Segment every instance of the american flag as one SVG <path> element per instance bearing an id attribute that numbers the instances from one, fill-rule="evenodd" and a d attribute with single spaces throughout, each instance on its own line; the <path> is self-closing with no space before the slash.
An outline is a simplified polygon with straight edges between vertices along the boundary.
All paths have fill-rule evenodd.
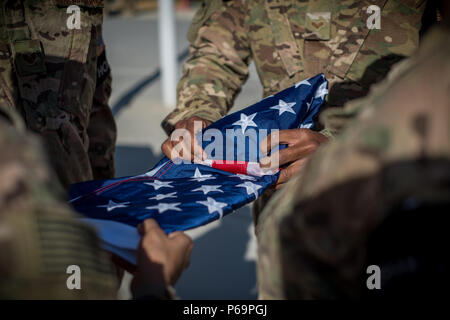
<path id="1" fill-rule="evenodd" d="M 261 171 L 258 162 L 261 158 L 259 144 L 265 136 L 275 130 L 299 128 L 312 128 L 316 116 L 328 92 L 328 82 L 322 74 L 300 82 L 247 108 L 226 116 L 202 131 L 201 144 L 207 154 L 207 159 L 200 164 L 172 161 L 165 157 L 150 171 L 141 175 L 101 181 L 91 181 L 73 185 L 70 189 L 70 204 L 84 216 L 84 220 L 97 228 L 104 247 L 117 253 L 130 262 L 135 262 L 133 253 L 137 246 L 139 238 L 134 228 L 144 220 L 150 218 L 155 219 L 166 233 L 190 229 L 209 223 L 226 215 L 259 197 L 265 190 L 278 180 L 278 172 L 265 173 Z M 244 143 L 237 144 L 238 138 L 243 138 Z M 247 134 L 252 130 L 253 134 Z"/>

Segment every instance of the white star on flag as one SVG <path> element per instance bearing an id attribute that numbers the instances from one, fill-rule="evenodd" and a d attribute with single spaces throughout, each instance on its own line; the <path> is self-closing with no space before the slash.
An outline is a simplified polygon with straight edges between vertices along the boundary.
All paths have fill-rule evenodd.
<path id="1" fill-rule="evenodd" d="M 241 179 L 241 180 L 245 180 L 256 181 L 256 179 L 254 177 L 242 174 L 236 174 L 234 175 L 233 176 L 233 177 L 237 177 Z"/>
<path id="2" fill-rule="evenodd" d="M 103 208 L 107 208 L 105 209 L 109 212 L 117 208 L 124 208 L 129 206 L 130 202 L 116 203 L 114 201 L 110 200 L 109 201 L 107 205 L 101 205 L 96 207 Z"/>
<path id="3" fill-rule="evenodd" d="M 261 188 L 263 188 L 259 185 L 255 184 L 247 181 L 239 185 L 237 185 L 237 187 L 241 187 L 246 188 L 246 191 L 248 195 L 253 194 L 255 195 L 255 198 L 259 197 L 258 196 L 258 192 L 256 191 L 260 189 Z"/>
<path id="4" fill-rule="evenodd" d="M 202 191 L 204 195 L 208 194 L 210 192 L 219 192 L 223 193 L 223 191 L 219 189 L 222 186 L 220 185 L 202 185 L 202 186 L 196 189 L 192 190 L 193 192 L 198 191 Z"/>
<path id="5" fill-rule="evenodd" d="M 163 194 L 158 194 L 154 197 L 148 199 L 151 200 L 158 200 L 156 201 L 162 200 L 168 198 L 177 198 L 176 194 L 178 193 L 176 192 L 171 192 L 173 193 Z"/>
<path id="6" fill-rule="evenodd" d="M 233 123 L 232 125 L 240 125 L 243 133 L 245 133 L 245 131 L 247 128 L 248 127 L 257 127 L 256 123 L 253 120 L 257 113 L 255 113 L 251 115 L 248 116 L 243 113 L 240 114 L 241 118 L 241 119 Z"/>
<path id="7" fill-rule="evenodd" d="M 327 88 L 327 83 L 325 82 L 320 85 L 320 86 L 317 90 L 314 98 L 319 98 L 324 99 L 325 95 L 327 95 L 329 92 Z"/>
<path id="8" fill-rule="evenodd" d="M 222 218 L 223 212 L 223 208 L 227 206 L 227 204 L 225 203 L 215 201 L 213 198 L 209 197 L 207 197 L 207 201 L 197 201 L 197 203 L 201 204 L 208 207 L 208 213 L 211 214 L 217 211 L 219 213 L 220 217 L 221 218 Z"/>
<path id="9" fill-rule="evenodd" d="M 307 113 L 309 110 L 311 105 L 312 105 L 314 98 L 311 98 L 311 100 L 308 104 L 308 102 L 306 102 L 307 106 Z"/>
<path id="10" fill-rule="evenodd" d="M 197 167 L 195 171 L 194 175 L 191 179 L 191 181 L 203 182 L 204 181 L 212 179 L 216 179 L 211 174 L 207 174 L 203 175 Z"/>
<path id="11" fill-rule="evenodd" d="M 300 128 L 310 129 L 312 127 L 313 123 L 308 123 L 306 124 L 302 124 L 301 123 Z"/>
<path id="12" fill-rule="evenodd" d="M 270 109 L 274 109 L 279 110 L 279 115 L 281 115 L 285 112 L 293 113 L 295 116 L 296 112 L 291 108 L 297 104 L 295 102 L 287 103 L 284 101 L 280 99 L 279 102 L 279 104 L 270 108 Z"/>
<path id="13" fill-rule="evenodd" d="M 166 211 L 170 210 L 175 211 L 181 211 L 181 209 L 177 207 L 182 203 L 158 203 L 160 204 L 153 206 L 149 206 L 145 208 L 149 210 L 156 209 L 157 209 L 160 214 L 165 212 Z"/>
<path id="14" fill-rule="evenodd" d="M 311 83 L 306 80 L 303 80 L 295 84 L 295 88 L 299 87 L 301 85 L 306 85 L 311 86 Z"/>
<path id="15" fill-rule="evenodd" d="M 151 186 L 156 190 L 160 189 L 161 188 L 167 187 L 168 188 L 172 188 L 174 187 L 169 184 L 173 183 L 169 181 L 163 182 L 165 181 L 155 180 L 154 182 L 146 183 L 144 184 Z"/>

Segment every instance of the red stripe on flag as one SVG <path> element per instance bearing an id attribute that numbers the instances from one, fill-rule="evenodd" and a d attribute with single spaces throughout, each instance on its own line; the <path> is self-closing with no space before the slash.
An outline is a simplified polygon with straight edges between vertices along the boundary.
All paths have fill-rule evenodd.
<path id="1" fill-rule="evenodd" d="M 213 168 L 233 173 L 246 174 L 247 174 L 247 165 L 248 163 L 244 161 L 222 161 L 218 160 L 220 161 L 214 161 L 212 162 L 212 166 Z"/>

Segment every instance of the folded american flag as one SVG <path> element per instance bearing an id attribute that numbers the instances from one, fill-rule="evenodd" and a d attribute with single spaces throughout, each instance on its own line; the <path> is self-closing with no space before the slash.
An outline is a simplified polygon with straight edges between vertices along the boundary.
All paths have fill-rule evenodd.
<path id="1" fill-rule="evenodd" d="M 86 218 L 82 219 L 96 227 L 105 248 L 118 254 L 130 262 L 135 263 L 134 251 L 137 247 L 139 239 L 135 227 L 144 220 L 150 218 L 156 219 L 163 230 L 168 233 L 175 231 L 191 229 L 214 221 L 254 200 L 278 180 L 278 172 L 263 172 L 258 163 L 262 156 L 259 149 L 260 142 L 274 130 L 312 127 L 314 119 L 328 92 L 328 82 L 322 74 L 300 82 L 247 108 L 229 115 L 205 128 L 197 139 L 207 154 L 207 159 L 200 164 L 196 163 L 174 162 L 165 157 L 150 171 L 141 175 L 101 181 L 91 181 L 73 185 L 70 189 L 70 204 Z"/>

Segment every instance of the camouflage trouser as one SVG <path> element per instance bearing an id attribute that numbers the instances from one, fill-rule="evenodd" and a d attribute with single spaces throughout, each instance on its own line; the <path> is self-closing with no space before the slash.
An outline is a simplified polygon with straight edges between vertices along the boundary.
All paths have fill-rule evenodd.
<path id="1" fill-rule="evenodd" d="M 109 106 L 103 103 L 93 103 L 92 108 L 90 113 L 83 116 L 88 117 L 88 121 L 80 121 L 79 116 L 63 111 L 59 111 L 60 118 L 55 120 L 55 126 L 48 125 L 51 119 L 47 118 L 47 122 L 46 129 L 37 131 L 43 138 L 44 145 L 48 151 L 49 159 L 59 178 L 64 187 L 74 183 L 95 179 L 109 179 L 114 177 L 114 156 L 116 136 L 116 126 L 115 121 Z M 100 99 L 99 96 L 110 95 L 104 91 L 109 90 L 109 86 L 102 85 L 95 93 L 94 100 L 107 101 L 107 99 Z M 26 119 L 27 125 L 29 120 L 35 123 L 35 119 Z"/>
<path id="2" fill-rule="evenodd" d="M 448 209 L 450 198 L 450 92 L 450 30 L 443 28 L 428 35 L 417 55 L 400 64 L 392 71 L 387 80 L 376 86 L 368 97 L 354 102 L 347 106 L 347 110 L 360 110 L 358 118 L 337 138 L 318 149 L 301 172 L 275 194 L 260 216 L 256 230 L 259 243 L 258 273 L 260 297 L 264 299 L 327 298 L 358 298 L 367 293 L 365 276 L 369 254 L 369 240 L 385 221 L 402 211 L 409 212 L 421 206 L 443 207 Z M 437 210 L 431 209 L 422 216 L 416 237 L 420 237 L 419 242 L 425 242 L 430 234 L 442 237 L 436 244 L 442 247 L 446 242 L 437 217 Z M 399 243 L 407 230 L 408 218 L 394 229 L 394 235 L 388 242 L 382 233 L 376 245 L 384 242 L 384 250 Z M 438 259 L 447 259 L 443 250 Z M 434 246 L 427 246 L 424 250 L 432 250 Z"/>
<path id="3" fill-rule="evenodd" d="M 114 174 L 114 148 L 116 136 L 116 127 L 108 102 L 111 91 L 111 78 L 102 35 L 102 1 L 83 1 L 83 9 L 80 13 L 81 25 L 78 29 L 68 27 L 65 5 L 71 2 L 38 1 L 32 4 L 28 1 L 9 1 L 1 5 L 0 16 L 0 103 L 20 111 L 28 129 L 40 135 L 48 152 L 48 157 L 56 172 L 63 186 L 87 180 L 112 178 Z"/>

